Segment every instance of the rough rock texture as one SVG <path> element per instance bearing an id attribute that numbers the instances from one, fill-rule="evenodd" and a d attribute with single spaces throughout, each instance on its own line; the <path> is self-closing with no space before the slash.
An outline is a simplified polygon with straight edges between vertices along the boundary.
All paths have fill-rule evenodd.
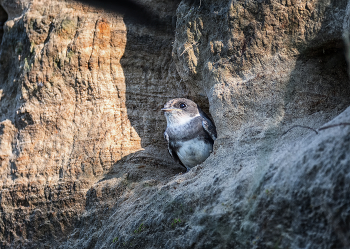
<path id="1" fill-rule="evenodd" d="M 1 203 L 0 239 L 2 248 L 269 248 L 350 248 L 350 236 L 350 125 L 335 126 L 316 132 L 298 127 L 284 133 L 294 125 L 306 125 L 315 129 L 333 124 L 350 123 L 350 87 L 342 37 L 344 31 L 350 30 L 350 4 L 345 0 L 323 0 L 315 1 L 297 0 L 264 1 L 184 0 L 177 6 L 173 1 L 137 1 L 158 14 L 160 21 L 142 24 L 125 15 L 110 13 L 72 1 L 18 1 L 1 0 L 0 4 L 8 15 L 0 52 L 0 72 L 1 95 L 0 113 Z M 203 164 L 182 175 L 177 175 L 181 170 L 167 154 L 162 135 L 166 123 L 159 110 L 168 99 L 179 96 L 192 98 L 210 111 L 218 131 L 214 152 Z"/>
<path id="2" fill-rule="evenodd" d="M 180 172 L 182 168 L 172 164 L 163 142 L 163 129 L 165 122 L 160 112 L 161 105 L 170 98 L 186 95 L 186 87 L 182 84 L 171 61 L 171 45 L 173 34 L 167 24 L 159 30 L 126 24 L 121 16 L 71 1 L 1 1 L 1 5 L 8 14 L 0 55 L 0 65 L 1 103 L 0 108 L 1 206 L 0 242 L 2 247 L 13 245 L 31 246 L 52 245 L 53 240 L 61 240 L 70 230 L 85 207 L 86 193 L 90 186 L 110 172 L 115 167 L 117 173 L 122 175 L 127 172 L 120 162 L 131 154 L 135 160 L 142 160 L 133 152 L 145 150 L 141 157 L 145 157 L 154 150 L 158 152 L 158 158 L 152 158 L 152 163 L 143 162 L 136 171 L 140 175 L 143 170 L 158 180 Z M 177 6 L 172 6 L 173 14 Z M 137 167 L 136 163 L 129 167 Z"/>

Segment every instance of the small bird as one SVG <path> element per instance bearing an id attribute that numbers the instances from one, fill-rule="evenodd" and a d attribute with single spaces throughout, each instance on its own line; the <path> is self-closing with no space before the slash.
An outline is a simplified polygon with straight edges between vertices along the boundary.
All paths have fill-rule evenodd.
<path id="1" fill-rule="evenodd" d="M 164 133 L 164 137 L 168 144 L 168 150 L 171 156 L 179 163 L 186 168 L 186 173 L 191 168 L 205 161 L 209 156 L 213 149 L 213 143 L 217 136 L 216 127 L 209 118 L 199 107 L 196 103 L 188 99 L 182 98 L 177 98 L 169 101 L 165 104 L 163 109 L 167 122 L 167 127 Z"/>

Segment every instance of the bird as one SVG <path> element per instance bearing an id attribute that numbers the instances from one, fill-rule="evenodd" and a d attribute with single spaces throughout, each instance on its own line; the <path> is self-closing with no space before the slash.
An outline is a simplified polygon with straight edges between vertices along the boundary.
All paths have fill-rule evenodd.
<path id="1" fill-rule="evenodd" d="M 216 127 L 210 119 L 201 109 L 196 103 L 191 100 L 184 98 L 176 98 L 167 102 L 162 110 L 166 118 L 167 126 L 164 133 L 164 137 L 168 144 L 168 150 L 170 155 L 185 168 L 187 172 L 195 166 L 205 161 L 209 156 L 213 150 L 213 144 L 217 137 Z"/>

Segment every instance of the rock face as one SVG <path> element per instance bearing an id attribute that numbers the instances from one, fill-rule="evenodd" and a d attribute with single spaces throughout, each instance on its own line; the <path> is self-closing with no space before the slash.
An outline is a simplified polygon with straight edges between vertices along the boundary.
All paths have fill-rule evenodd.
<path id="1" fill-rule="evenodd" d="M 118 174 L 122 175 L 126 173 L 121 163 L 115 166 L 129 155 L 133 155 L 134 160 L 141 160 L 135 152 L 145 150 L 143 158 L 153 151 L 159 151 L 158 159 L 153 158 L 152 164 L 147 164 L 146 171 L 157 175 L 156 180 L 175 174 L 181 170 L 177 165 L 168 167 L 170 159 L 164 145 L 162 135 L 165 122 L 160 112 L 161 105 L 170 98 L 185 95 L 187 91 L 171 63 L 171 45 L 173 35 L 166 26 L 161 31 L 134 25 L 126 25 L 122 17 L 72 1 L 39 1 L 25 2 L 1 1 L 2 6 L 8 14 L 9 19 L 6 23 L 0 54 L 1 110 L 0 114 L 1 141 L 0 145 L 1 167 L 1 206 L 2 210 L 1 237 L 1 246 L 20 245 L 29 246 L 34 243 L 36 247 L 46 243 L 51 244 L 53 240 L 60 240 L 68 233 L 85 207 L 86 192 L 94 183 L 113 171 L 114 165 Z M 136 172 L 141 173 L 144 162 Z M 152 44 L 152 50 L 148 49 Z"/>
<path id="2" fill-rule="evenodd" d="M 0 107 L 1 211 L 0 236 L 2 248 L 304 248 L 348 248 L 350 244 L 350 125 L 350 88 L 342 34 L 349 30 L 350 4 L 346 0 L 292 1 L 260 1 L 184 0 L 179 4 L 174 1 L 135 1 L 157 15 L 158 22 L 141 23 L 127 15 L 113 13 L 73 1 L 11 1 L 1 0 L 0 4 L 8 16 L 0 49 Z M 166 124 L 160 110 L 165 101 L 175 97 L 189 97 L 210 111 L 219 133 L 212 155 L 201 165 L 182 175 L 176 175 L 182 170 L 168 155 L 162 135 Z M 297 127 L 285 132 L 295 125 L 314 128 L 327 127 L 318 131 Z"/>

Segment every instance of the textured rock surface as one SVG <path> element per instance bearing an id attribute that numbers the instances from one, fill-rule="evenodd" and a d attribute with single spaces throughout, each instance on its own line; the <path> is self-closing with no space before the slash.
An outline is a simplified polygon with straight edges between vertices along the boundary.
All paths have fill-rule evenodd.
<path id="1" fill-rule="evenodd" d="M 345 125 L 322 130 L 317 134 L 307 129 L 295 128 L 284 134 L 292 125 L 307 125 L 316 129 L 324 125 L 350 122 L 350 87 L 342 39 L 343 32 L 349 30 L 350 4 L 346 0 L 292 1 L 234 1 L 210 0 L 182 1 L 178 6 L 172 1 L 137 1 L 159 15 L 161 26 L 136 22 L 132 19 L 71 1 L 2 1 L 0 3 L 8 15 L 0 52 L 0 68 L 1 100 L 0 104 L 1 208 L 0 236 L 1 247 L 38 248 L 339 248 L 350 247 L 350 192 L 350 127 Z M 167 100 L 179 96 L 190 97 L 209 109 L 219 132 L 214 153 L 201 165 L 183 175 L 176 175 L 181 170 L 167 154 L 162 135 L 166 123 L 159 110 Z M 176 28 L 173 21 L 177 15 Z"/>
<path id="2" fill-rule="evenodd" d="M 170 98 L 185 95 L 187 90 L 180 82 L 175 68 L 171 63 L 171 52 L 172 32 L 166 32 L 167 26 L 159 31 L 138 26 L 126 25 L 122 17 L 72 1 L 2 1 L 1 4 L 8 14 L 0 55 L 1 109 L 0 115 L 1 139 L 0 147 L 1 165 L 1 208 L 2 212 L 1 235 L 1 246 L 34 244 L 38 246 L 62 239 L 85 208 L 85 195 L 91 185 L 113 171 L 113 165 L 117 173 L 122 175 L 128 171 L 118 162 L 129 155 L 139 158 L 134 152 L 144 150 L 145 161 L 137 172 L 142 179 L 144 168 L 158 180 L 181 171 L 181 167 L 169 165 L 169 157 L 163 143 L 163 129 L 165 122 L 160 112 L 161 105 Z M 158 151 L 158 158 L 153 158 L 152 163 L 146 164 L 147 152 Z"/>

